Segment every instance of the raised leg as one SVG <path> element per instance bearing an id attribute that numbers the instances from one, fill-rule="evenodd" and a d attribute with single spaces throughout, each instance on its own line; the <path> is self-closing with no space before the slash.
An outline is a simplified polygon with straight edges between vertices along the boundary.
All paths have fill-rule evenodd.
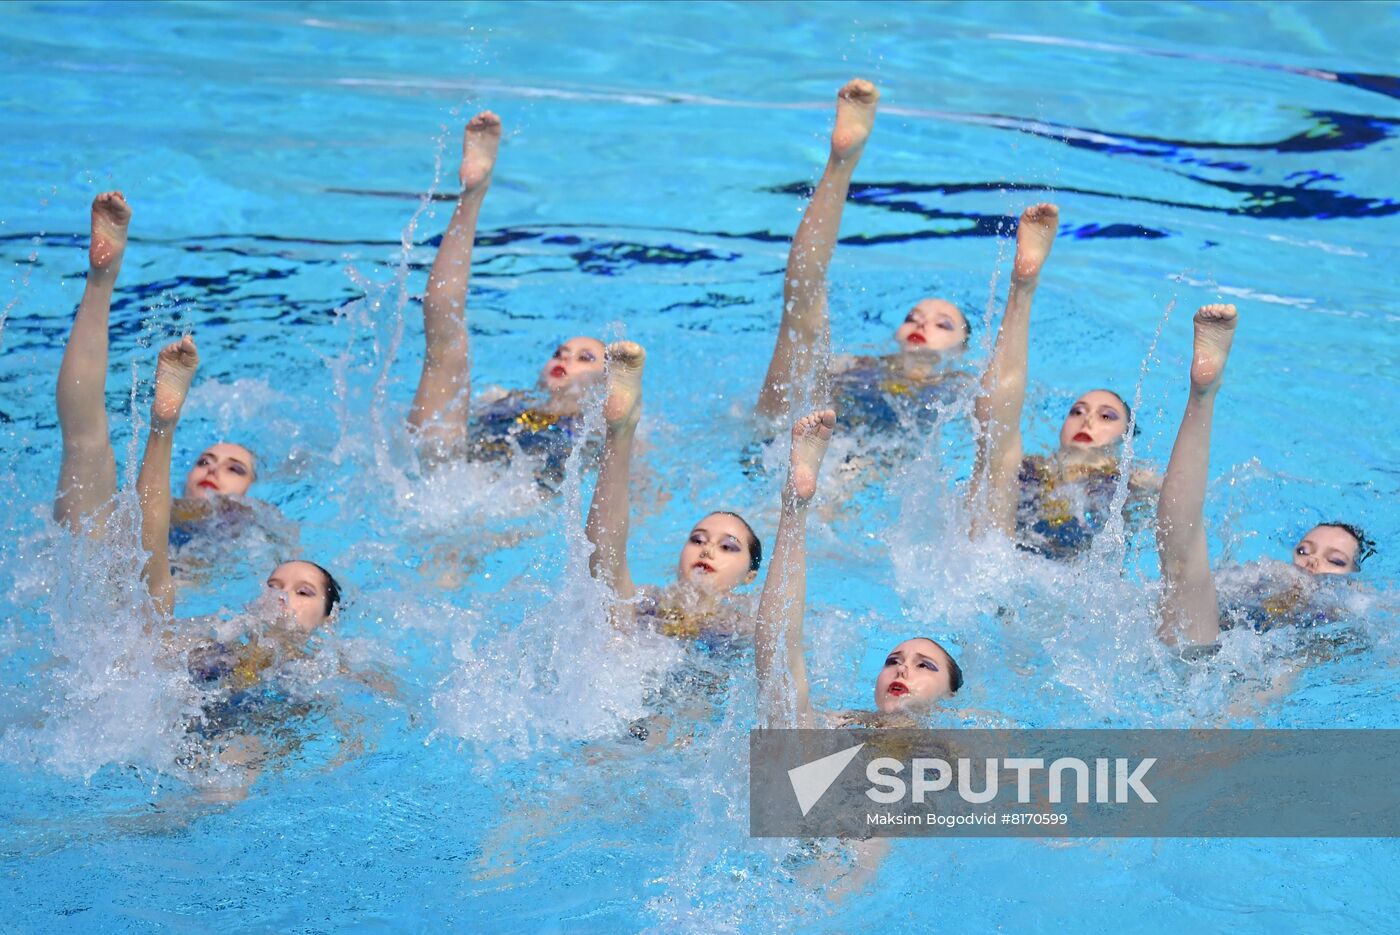
<path id="1" fill-rule="evenodd" d="M 1021 425 L 1027 379 L 1028 332 L 1031 307 L 1042 267 L 1049 254 L 1058 229 L 1058 207 L 1044 202 L 1024 210 L 1017 231 L 1017 246 L 1007 304 L 990 361 L 982 379 L 981 394 L 975 404 L 975 415 L 978 423 L 977 458 L 969 492 L 974 536 L 991 528 L 1013 537 L 1019 496 L 1019 473 L 1023 453 Z"/>
<path id="2" fill-rule="evenodd" d="M 606 348 L 607 396 L 603 406 L 606 429 L 598 477 L 586 524 L 586 535 L 596 548 L 589 562 L 591 574 L 609 584 L 620 599 L 630 598 L 636 593 L 626 554 L 630 528 L 630 464 L 635 432 L 640 417 L 645 350 L 636 343 L 623 341 L 611 344 Z"/>
<path id="3" fill-rule="evenodd" d="M 835 412 L 829 409 L 810 413 L 793 425 L 789 475 L 783 491 L 782 507 L 774 549 L 757 612 L 755 643 L 755 661 L 759 690 L 759 715 L 770 727 L 787 726 L 809 728 L 815 725 L 805 670 L 803 625 L 806 583 L 806 510 L 816 491 L 819 468 L 835 428 Z M 790 684 L 795 696 L 796 724 L 784 724 L 788 712 L 785 687 Z"/>
<path id="4" fill-rule="evenodd" d="M 1213 643 L 1219 636 L 1219 611 L 1215 583 L 1210 567 L 1203 508 L 1208 475 L 1213 409 L 1232 343 L 1237 320 L 1236 306 L 1226 304 L 1202 306 L 1194 318 L 1195 334 L 1188 401 L 1167 468 L 1160 494 L 1157 518 L 1157 541 L 1164 586 L 1158 636 L 1171 646 L 1181 642 L 1198 645 Z"/>
<path id="5" fill-rule="evenodd" d="M 777 340 L 757 406 L 758 415 L 774 420 L 787 417 L 794 389 L 818 372 L 823 342 L 828 335 L 827 278 L 851 179 L 874 123 L 879 94 L 873 83 L 853 78 L 838 93 L 836 123 L 832 134 L 829 160 L 792 241 L 784 283 L 784 308 Z"/>
<path id="6" fill-rule="evenodd" d="M 147 587 L 159 611 L 167 617 L 173 612 L 175 590 L 170 573 L 168 553 L 171 506 L 171 459 L 174 434 L 184 402 L 199 362 L 197 350 L 192 337 L 187 336 L 160 351 L 156 372 L 150 428 L 137 482 L 142 518 L 141 535 L 143 547 L 149 555 L 144 572 Z"/>
<path id="7" fill-rule="evenodd" d="M 126 246 L 131 211 L 120 191 L 99 194 L 92 203 L 91 222 L 90 265 L 84 293 L 78 308 L 60 366 L 56 397 L 62 440 L 62 457 L 54 511 L 55 519 L 76 533 L 85 517 L 97 517 L 108 507 L 116 491 L 116 470 L 105 405 L 110 303 Z"/>
<path id="8" fill-rule="evenodd" d="M 475 116 L 464 130 L 463 157 L 459 173 L 461 192 L 447 230 L 442 237 L 430 274 L 424 300 L 426 348 L 420 380 L 408 421 L 416 430 L 421 451 L 429 462 L 459 457 L 465 452 L 470 398 L 469 338 L 465 313 L 472 254 L 480 210 L 490 184 L 501 133 L 501 121 L 493 112 L 485 111 Z"/>

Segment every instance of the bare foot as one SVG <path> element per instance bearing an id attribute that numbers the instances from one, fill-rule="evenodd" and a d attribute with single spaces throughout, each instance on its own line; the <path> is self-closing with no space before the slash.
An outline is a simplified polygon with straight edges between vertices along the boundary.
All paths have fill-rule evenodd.
<path id="1" fill-rule="evenodd" d="M 627 431 L 636 428 L 640 415 L 642 388 L 641 383 L 646 351 L 639 345 L 628 340 L 609 344 L 606 349 L 606 369 L 607 395 L 604 404 L 604 416 L 609 432 Z"/>
<path id="2" fill-rule="evenodd" d="M 122 194 L 118 191 L 100 193 L 93 200 L 91 214 L 90 266 L 94 272 L 114 272 L 119 267 L 127 241 L 128 224 L 132 213 Z"/>
<path id="3" fill-rule="evenodd" d="M 1058 206 L 1048 203 L 1040 203 L 1027 208 L 1022 214 L 1017 231 L 1017 246 L 1013 267 L 1013 280 L 1025 282 L 1036 280 L 1049 254 L 1058 229 Z"/>
<path id="4" fill-rule="evenodd" d="M 1230 304 L 1213 304 L 1200 307 L 1194 318 L 1195 334 L 1190 376 L 1192 388 L 1198 392 L 1206 392 L 1219 387 L 1230 350 L 1237 321 L 1237 311 L 1235 306 Z"/>
<path id="5" fill-rule="evenodd" d="M 879 95 L 878 91 L 872 83 L 863 79 L 852 79 L 838 92 L 836 121 L 831 140 L 831 152 L 834 159 L 843 160 L 858 158 L 873 127 Z"/>
<path id="6" fill-rule="evenodd" d="M 463 158 L 459 172 L 459 177 L 463 193 L 480 191 L 489 186 L 503 127 L 500 118 L 491 111 L 483 111 L 472 118 L 464 130 Z"/>
<path id="7" fill-rule="evenodd" d="M 177 422 L 183 405 L 199 362 L 197 349 L 191 336 L 186 335 L 179 341 L 168 345 L 160 352 L 156 371 L 152 415 L 153 422 L 164 425 L 172 425 Z"/>
<path id="8" fill-rule="evenodd" d="M 818 470 L 835 427 L 835 412 L 829 409 L 814 412 L 798 420 L 793 426 L 792 433 L 793 438 L 790 459 L 789 486 L 799 502 L 807 502 L 816 492 Z"/>

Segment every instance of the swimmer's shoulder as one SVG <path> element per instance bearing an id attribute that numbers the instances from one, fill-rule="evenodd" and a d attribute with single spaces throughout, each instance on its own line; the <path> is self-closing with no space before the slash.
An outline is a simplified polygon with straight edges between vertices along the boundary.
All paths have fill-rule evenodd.
<path id="1" fill-rule="evenodd" d="M 1019 476 L 1022 483 L 1038 484 L 1047 479 L 1052 473 L 1052 467 L 1051 459 L 1043 455 L 1032 454 L 1023 456 L 1020 467 Z"/>
<path id="2" fill-rule="evenodd" d="M 848 354 L 837 354 L 832 357 L 829 370 L 833 376 L 839 376 L 864 367 L 868 366 L 873 358 Z"/>
<path id="3" fill-rule="evenodd" d="M 171 527 L 193 530 L 202 525 L 213 523 L 235 523 L 282 518 L 281 512 L 276 506 L 256 498 L 218 495 L 206 498 L 176 498 L 172 503 Z"/>
<path id="4" fill-rule="evenodd" d="M 494 386 L 491 391 L 478 395 L 473 405 L 473 411 L 470 417 L 476 428 L 472 435 L 484 434 L 491 437 L 513 433 L 516 429 L 516 420 L 524 413 L 530 410 L 534 401 L 530 394 L 520 390 L 506 391 Z"/>
<path id="5" fill-rule="evenodd" d="M 483 407 L 490 406 L 522 394 L 521 391 L 511 391 L 497 385 L 493 385 L 476 392 L 475 396 L 478 405 Z"/>
<path id="6" fill-rule="evenodd" d="M 1150 466 L 1135 467 L 1130 473 L 1128 481 L 1131 492 L 1137 495 L 1142 496 L 1159 493 L 1163 482 L 1163 476 Z"/>

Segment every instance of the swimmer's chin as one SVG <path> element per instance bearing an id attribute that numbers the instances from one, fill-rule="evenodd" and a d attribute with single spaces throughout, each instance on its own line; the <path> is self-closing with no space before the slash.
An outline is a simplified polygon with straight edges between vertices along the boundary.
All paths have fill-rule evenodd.
<path id="1" fill-rule="evenodd" d="M 716 581 L 716 572 L 704 570 L 693 566 L 680 577 L 680 583 L 688 586 L 698 592 L 708 595 L 725 595 L 731 592 L 732 588 L 721 587 Z"/>
<path id="2" fill-rule="evenodd" d="M 712 583 L 714 572 L 698 567 L 692 567 L 683 573 L 681 579 L 683 583 L 689 584 L 701 590 L 709 591 L 714 590 Z"/>
<path id="3" fill-rule="evenodd" d="M 554 397 L 582 397 L 585 392 L 601 383 L 601 376 L 568 374 L 557 377 L 545 372 L 538 381 L 538 388 Z"/>
<path id="4" fill-rule="evenodd" d="M 961 345 L 948 348 L 937 348 L 922 344 L 906 342 L 901 342 L 897 344 L 899 356 L 925 363 L 938 363 L 955 360 L 960 357 L 964 349 Z"/>
<path id="5" fill-rule="evenodd" d="M 936 705 L 935 700 L 917 698 L 911 694 L 901 696 L 894 696 L 886 695 L 878 700 L 876 706 L 878 712 L 883 715 L 898 715 L 910 717 L 927 717 Z"/>

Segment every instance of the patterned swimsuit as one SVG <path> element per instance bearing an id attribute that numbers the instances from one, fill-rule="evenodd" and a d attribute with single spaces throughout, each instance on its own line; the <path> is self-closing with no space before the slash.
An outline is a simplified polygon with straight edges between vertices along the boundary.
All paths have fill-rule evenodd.
<path id="1" fill-rule="evenodd" d="M 895 365 L 883 358 L 859 358 L 853 367 L 832 376 L 832 400 L 843 426 L 862 426 L 879 431 L 886 431 L 906 426 L 927 427 L 939 420 L 945 410 L 969 393 L 972 383 L 971 375 L 960 371 L 942 374 L 938 379 L 929 381 L 910 378 L 897 369 Z"/>
<path id="2" fill-rule="evenodd" d="M 1088 549 L 1095 535 L 1103 530 L 1111 513 L 1113 500 L 1118 488 L 1119 474 L 1114 466 L 1087 469 L 1070 481 L 1050 459 L 1041 456 L 1030 456 L 1023 459 L 1019 475 L 1020 497 L 1017 514 L 1018 548 L 1058 560 L 1070 559 Z"/>
<path id="3" fill-rule="evenodd" d="M 576 441 L 582 434 L 583 420 L 581 416 L 560 416 L 549 413 L 539 406 L 531 405 L 529 397 L 521 393 L 512 393 L 490 404 L 472 418 L 470 458 L 476 461 L 509 462 L 517 451 L 538 462 L 536 477 L 540 484 L 551 491 L 557 491 L 564 478 L 565 465 Z"/>

